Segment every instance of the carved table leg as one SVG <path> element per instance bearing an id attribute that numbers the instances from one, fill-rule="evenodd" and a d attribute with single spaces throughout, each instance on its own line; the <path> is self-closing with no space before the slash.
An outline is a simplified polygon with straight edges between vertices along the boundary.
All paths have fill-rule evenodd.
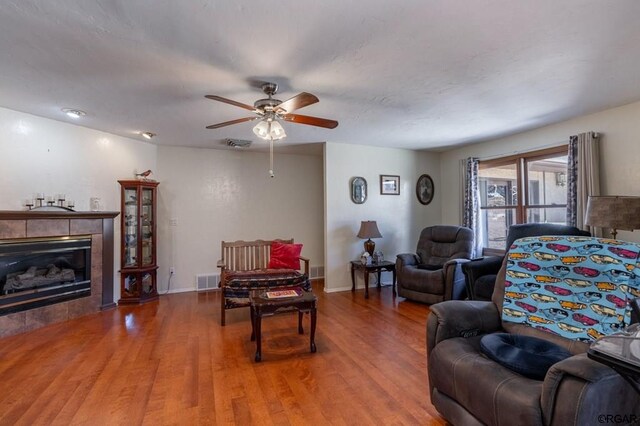
<path id="1" fill-rule="evenodd" d="M 396 271 L 395 266 L 392 270 L 392 276 L 393 290 L 393 294 L 394 298 L 397 294 L 396 287 Z"/>
<path id="2" fill-rule="evenodd" d="M 252 330 L 250 339 L 251 341 L 255 341 L 255 315 L 254 308 L 252 307 L 250 307 L 250 314 Z"/>
<path id="3" fill-rule="evenodd" d="M 257 350 L 256 349 L 255 359 L 256 363 L 261 361 L 261 321 L 262 319 L 259 313 L 255 313 L 255 335 Z"/>
<path id="4" fill-rule="evenodd" d="M 300 311 L 298 313 L 298 330 L 299 334 L 304 334 L 302 322 L 303 320 L 303 313 L 304 312 Z"/>
<path id="5" fill-rule="evenodd" d="M 352 288 L 352 292 L 355 291 L 355 269 L 353 264 L 351 264 L 351 272 Z"/>
<path id="6" fill-rule="evenodd" d="M 364 275 L 365 291 L 365 299 L 368 299 L 369 297 L 369 273 L 367 269 L 365 267 L 364 271 Z"/>
<path id="7" fill-rule="evenodd" d="M 310 310 L 311 322 L 310 328 L 311 326 L 310 335 L 310 350 L 313 354 L 314 353 L 316 352 L 315 337 L 316 326 L 317 316 L 317 309 L 315 306 Z"/>

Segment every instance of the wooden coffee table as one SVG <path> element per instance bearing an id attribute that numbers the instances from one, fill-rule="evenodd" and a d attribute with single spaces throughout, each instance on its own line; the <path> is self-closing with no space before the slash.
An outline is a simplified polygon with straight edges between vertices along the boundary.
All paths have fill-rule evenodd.
<path id="1" fill-rule="evenodd" d="M 311 321 L 310 340 L 310 352 L 316 353 L 315 335 L 317 316 L 317 298 L 311 291 L 306 292 L 299 287 L 291 287 L 287 288 L 280 288 L 268 290 L 264 289 L 254 290 L 250 291 L 250 307 L 252 327 L 251 341 L 256 340 L 256 347 L 255 362 L 261 362 L 261 326 L 262 318 L 285 312 L 298 311 L 298 330 L 299 334 L 303 334 L 302 320 L 304 312 L 309 312 Z M 267 298 L 266 293 L 269 291 L 282 291 L 285 290 L 295 290 L 300 296 L 281 298 Z"/>

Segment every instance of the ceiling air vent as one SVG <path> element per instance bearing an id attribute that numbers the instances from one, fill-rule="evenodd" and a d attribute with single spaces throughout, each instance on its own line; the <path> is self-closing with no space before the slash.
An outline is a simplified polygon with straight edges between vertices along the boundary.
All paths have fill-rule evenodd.
<path id="1" fill-rule="evenodd" d="M 230 147 L 239 148 L 246 148 L 250 146 L 252 142 L 252 141 L 248 140 L 230 139 L 226 139 L 226 145 Z"/>

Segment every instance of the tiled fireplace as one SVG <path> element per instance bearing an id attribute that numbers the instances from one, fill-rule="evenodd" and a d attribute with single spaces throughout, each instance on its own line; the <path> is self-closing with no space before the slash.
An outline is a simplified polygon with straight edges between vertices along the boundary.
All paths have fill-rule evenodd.
<path id="1" fill-rule="evenodd" d="M 12 211 L 0 211 L 0 337 L 21 333 L 53 323 L 62 321 L 113 307 L 113 278 L 114 220 L 118 212 Z"/>

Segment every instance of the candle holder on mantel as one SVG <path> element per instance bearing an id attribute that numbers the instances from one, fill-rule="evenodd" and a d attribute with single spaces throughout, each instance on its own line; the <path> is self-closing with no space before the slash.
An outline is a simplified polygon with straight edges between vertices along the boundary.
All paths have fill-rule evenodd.
<path id="1" fill-rule="evenodd" d="M 53 211 L 58 210 L 74 212 L 75 202 L 72 200 L 67 200 L 65 194 L 58 194 L 55 196 L 47 196 L 46 198 L 44 193 L 37 193 L 35 199 L 26 199 L 24 206 L 29 210 L 36 210 Z M 56 199 L 58 204 L 56 206 Z M 44 204 L 46 199 L 46 205 Z M 66 200 L 66 206 L 64 205 Z"/>

